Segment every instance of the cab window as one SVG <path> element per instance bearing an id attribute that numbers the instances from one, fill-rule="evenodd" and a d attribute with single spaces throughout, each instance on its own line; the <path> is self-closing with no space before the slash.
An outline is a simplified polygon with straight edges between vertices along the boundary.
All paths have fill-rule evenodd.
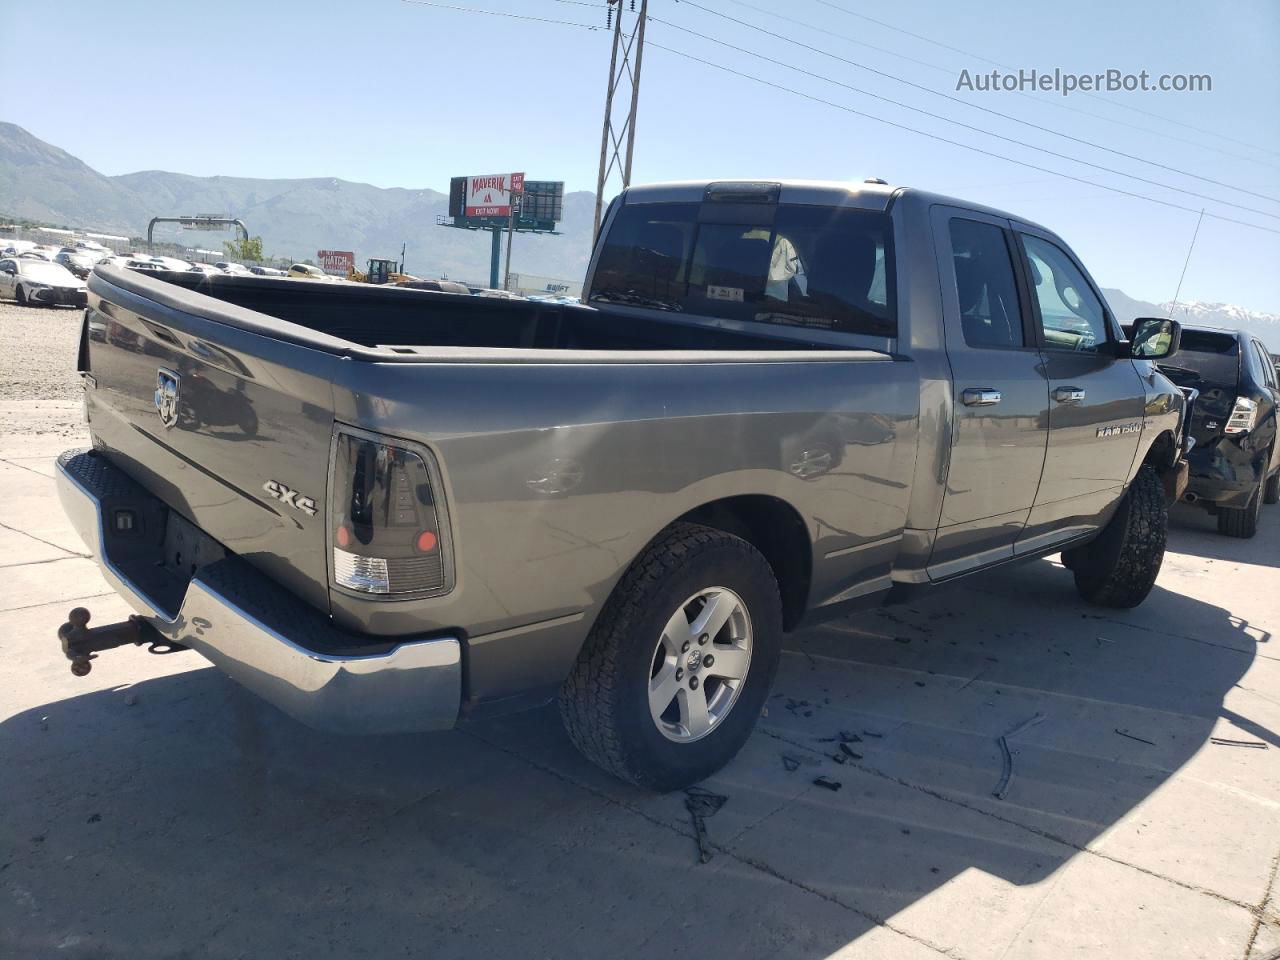
<path id="1" fill-rule="evenodd" d="M 950 220 L 952 261 L 964 340 L 968 346 L 982 348 L 1011 348 L 1025 346 L 1025 339 L 1013 266 L 1003 229 L 993 224 L 958 218 Z"/>
<path id="2" fill-rule="evenodd" d="M 1038 237 L 1022 234 L 1021 238 L 1025 256 L 1025 264 L 1037 303 L 1045 348 L 1097 354 L 1108 342 L 1108 325 L 1104 306 L 1071 258 L 1059 247 Z"/>

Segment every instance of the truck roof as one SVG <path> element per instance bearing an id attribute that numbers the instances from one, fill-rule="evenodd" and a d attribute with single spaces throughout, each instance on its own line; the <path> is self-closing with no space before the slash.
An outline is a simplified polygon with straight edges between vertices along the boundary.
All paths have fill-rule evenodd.
<path id="1" fill-rule="evenodd" d="M 893 204 L 904 202 L 926 206 L 941 204 L 969 209 L 1030 225 L 1049 233 L 1055 232 L 1025 217 L 981 204 L 911 187 L 903 187 L 875 181 L 847 181 L 759 178 L 730 179 L 718 178 L 714 180 L 695 180 L 664 182 L 633 186 L 624 191 L 625 202 L 688 202 L 702 199 L 707 188 L 714 184 L 777 184 L 781 186 L 780 202 L 837 205 L 886 212 Z"/>

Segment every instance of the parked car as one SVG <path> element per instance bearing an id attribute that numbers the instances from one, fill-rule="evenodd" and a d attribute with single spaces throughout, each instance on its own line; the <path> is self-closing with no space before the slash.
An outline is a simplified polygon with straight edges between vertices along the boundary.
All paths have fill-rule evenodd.
<path id="1" fill-rule="evenodd" d="M 1178 349 L 1179 325 L 1152 319 L 1126 340 L 1098 288 L 1062 239 L 1023 218 L 923 192 L 872 184 L 698 182 L 626 189 L 609 207 L 585 280 L 585 306 L 348 286 L 339 296 L 314 284 L 279 285 L 251 277 L 202 287 L 191 274 L 150 275 L 100 268 L 91 279 L 92 307 L 136 335 L 131 348 L 89 340 L 81 364 L 97 387 L 84 392 L 93 451 L 67 451 L 56 469 L 63 505 L 110 581 L 140 615 L 117 628 L 119 643 L 161 640 L 193 648 L 280 708 L 315 726 L 365 733 L 446 728 L 468 718 L 557 700 L 569 735 L 588 758 L 625 780 L 666 791 L 708 776 L 741 748 L 767 701 L 785 631 L 1007 562 L 1061 552 L 1082 597 L 1103 607 L 1133 607 L 1149 594 L 1164 556 L 1167 502 L 1184 482 L 1183 394 L 1149 362 Z M 88 669 L 80 612 L 62 633 L 74 672 Z M 253 434 L 228 422 L 259 410 Z"/>
<path id="2" fill-rule="evenodd" d="M 200 263 L 193 263 L 188 267 L 188 272 L 196 273 L 206 275 L 210 275 L 221 274 L 222 272 L 212 265 Z"/>
<path id="3" fill-rule="evenodd" d="M 249 272 L 255 275 L 261 276 L 282 277 L 286 275 L 286 271 L 275 268 L 258 265 L 249 267 Z"/>
<path id="4" fill-rule="evenodd" d="M 21 251 L 18 255 L 18 259 L 25 259 L 38 260 L 46 262 L 53 262 L 54 254 L 47 250 L 36 248 Z"/>
<path id="5" fill-rule="evenodd" d="M 402 288 L 469 295 L 471 291 L 466 285 L 457 281 L 430 279 L 397 281 L 393 286 Z"/>
<path id="6" fill-rule="evenodd" d="M 11 258 L 19 256 L 21 253 L 36 248 L 35 242 L 23 240 L 10 240 L 8 241 L 0 241 L 0 257 Z"/>
<path id="7" fill-rule="evenodd" d="M 288 268 L 286 275 L 291 278 L 298 279 L 317 280 L 329 282 L 334 279 L 327 274 L 320 268 L 313 265 L 302 263 L 295 263 Z"/>
<path id="8" fill-rule="evenodd" d="M 46 306 L 65 305 L 84 307 L 87 302 L 87 293 L 84 281 L 76 277 L 61 265 L 39 259 L 18 257 L 0 260 L 0 297 L 16 300 L 20 305 Z"/>
<path id="9" fill-rule="evenodd" d="M 63 250 L 55 256 L 54 261 L 65 268 L 76 277 L 82 280 L 86 279 L 97 261 L 95 257 L 80 252 Z"/>
<path id="10" fill-rule="evenodd" d="M 227 261 L 219 261 L 214 264 L 215 268 L 225 273 L 232 274 L 248 274 L 250 270 L 241 264 Z"/>
<path id="11" fill-rule="evenodd" d="M 1256 534 L 1262 505 L 1280 502 L 1280 445 L 1277 434 L 1277 405 L 1280 400 L 1276 365 L 1262 342 L 1245 331 L 1189 326 L 1184 328 L 1178 355 L 1158 363 L 1162 372 L 1178 385 L 1199 390 L 1191 415 L 1190 433 L 1196 444 L 1189 454 L 1190 482 L 1183 499 L 1209 509 L 1216 516 L 1219 533 L 1248 539 Z"/>

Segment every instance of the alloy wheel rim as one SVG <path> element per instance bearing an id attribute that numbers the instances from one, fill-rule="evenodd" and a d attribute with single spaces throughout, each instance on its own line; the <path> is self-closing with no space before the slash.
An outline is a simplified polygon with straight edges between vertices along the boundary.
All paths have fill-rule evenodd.
<path id="1" fill-rule="evenodd" d="M 717 729 L 736 704 L 750 668 L 753 635 L 750 616 L 740 595 L 725 587 L 717 586 L 701 589 L 679 605 L 664 626 L 651 657 L 647 691 L 651 716 L 660 733 L 668 740 L 685 744 L 701 739 Z"/>

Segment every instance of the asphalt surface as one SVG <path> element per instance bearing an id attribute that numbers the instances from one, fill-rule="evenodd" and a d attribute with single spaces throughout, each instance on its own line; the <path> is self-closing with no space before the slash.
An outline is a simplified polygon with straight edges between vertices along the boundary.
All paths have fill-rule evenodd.
<path id="1" fill-rule="evenodd" d="M 685 795 L 650 796 L 613 781 L 576 755 L 549 709 L 428 736 L 346 738 L 309 731 L 243 692 L 190 652 L 161 658 L 132 647 L 103 655 L 88 678 L 73 678 L 54 637 L 70 606 L 88 605 L 99 624 L 127 615 L 63 518 L 52 487 L 52 456 L 82 441 L 73 359 L 78 314 L 0 308 L 0 868 L 0 958 L 656 957 L 663 956 L 995 960 L 1071 957 L 1256 960 L 1280 950 L 1280 654 L 1272 631 L 1280 625 L 1280 507 L 1268 508 L 1256 540 L 1221 539 L 1204 513 L 1178 508 L 1163 571 L 1153 595 L 1136 611 L 1114 613 L 1082 604 L 1060 564 L 1047 560 L 985 575 L 910 606 L 874 611 L 791 637 L 768 710 L 744 752 L 705 788 L 728 799 L 705 821 L 711 860 L 701 865 Z M 1001 788 L 1005 734 L 1011 775 Z"/>

